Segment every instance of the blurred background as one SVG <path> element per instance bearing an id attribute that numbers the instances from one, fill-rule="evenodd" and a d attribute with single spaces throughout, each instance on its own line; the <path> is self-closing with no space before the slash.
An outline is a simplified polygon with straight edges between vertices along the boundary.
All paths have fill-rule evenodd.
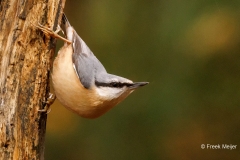
<path id="1" fill-rule="evenodd" d="M 124 101 L 98 119 L 90 120 L 82 118 L 64 108 L 57 100 L 54 104 L 51 113 L 48 115 L 45 156 L 47 160 L 157 160 L 177 160 L 182 159 L 186 160 L 219 159 L 240 159 L 240 0 L 214 0 L 210 1 L 202 0 L 172 0 L 168 1 L 158 0 L 145 1 L 141 0 L 124 0 L 120 1 L 112 0 L 81 0 L 77 1 L 67 0 L 65 10 L 68 19 L 93 52 L 104 65 L 108 72 L 128 78 L 134 81 L 149 81 L 150 84 L 136 91 Z M 201 144 L 229 144 L 238 145 L 235 150 L 223 149 L 219 150 L 201 149 Z M 58 46 L 62 45 L 61 41 Z"/>

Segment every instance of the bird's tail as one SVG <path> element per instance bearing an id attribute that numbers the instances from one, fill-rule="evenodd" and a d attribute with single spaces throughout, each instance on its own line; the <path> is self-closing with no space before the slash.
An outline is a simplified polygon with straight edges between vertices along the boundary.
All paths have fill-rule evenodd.
<path id="1" fill-rule="evenodd" d="M 70 23 L 67 18 L 65 14 L 66 13 L 63 13 L 62 18 L 61 26 L 62 28 L 66 28 L 71 26 Z"/>

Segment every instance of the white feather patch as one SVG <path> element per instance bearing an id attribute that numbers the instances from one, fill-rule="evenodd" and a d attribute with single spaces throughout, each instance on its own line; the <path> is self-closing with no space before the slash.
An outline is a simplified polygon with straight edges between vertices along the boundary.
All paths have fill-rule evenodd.
<path id="1" fill-rule="evenodd" d="M 73 67 L 75 72 L 79 79 L 80 79 L 79 75 L 78 74 L 74 63 L 73 62 Z"/>
<path id="2" fill-rule="evenodd" d="M 99 96 L 106 100 L 110 100 L 115 99 L 122 95 L 124 93 L 126 89 L 125 87 L 121 88 L 117 88 L 105 87 L 96 87 L 96 90 Z"/>

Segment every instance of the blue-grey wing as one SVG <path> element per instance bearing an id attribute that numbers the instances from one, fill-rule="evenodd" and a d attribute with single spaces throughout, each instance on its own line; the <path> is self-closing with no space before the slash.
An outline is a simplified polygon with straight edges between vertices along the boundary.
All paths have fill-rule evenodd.
<path id="1" fill-rule="evenodd" d="M 85 88 L 89 89 L 93 83 L 95 83 L 96 74 L 101 74 L 99 73 L 105 72 L 106 74 L 106 71 L 104 67 L 101 63 L 95 56 L 88 47 L 82 39 L 77 35 L 74 39 L 73 46 L 74 51 L 73 56 L 73 62 L 77 73 L 80 80 L 82 84 Z"/>

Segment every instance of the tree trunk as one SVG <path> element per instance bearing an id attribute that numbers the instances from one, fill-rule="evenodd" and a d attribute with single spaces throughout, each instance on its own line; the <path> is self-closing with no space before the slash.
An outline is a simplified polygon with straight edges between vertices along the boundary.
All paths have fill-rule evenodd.
<path id="1" fill-rule="evenodd" d="M 61 19 L 63 9 L 65 4 L 65 0 L 50 0 L 46 1 L 40 0 L 0 0 L 0 160 L 21 159 L 44 159 L 44 139 L 46 127 L 46 114 L 37 111 L 44 108 L 46 99 L 50 90 L 49 85 L 49 81 L 50 71 L 52 64 L 53 55 L 56 43 L 54 39 L 50 37 L 46 37 L 43 33 L 34 26 L 39 23 L 54 30 L 55 30 Z"/>

